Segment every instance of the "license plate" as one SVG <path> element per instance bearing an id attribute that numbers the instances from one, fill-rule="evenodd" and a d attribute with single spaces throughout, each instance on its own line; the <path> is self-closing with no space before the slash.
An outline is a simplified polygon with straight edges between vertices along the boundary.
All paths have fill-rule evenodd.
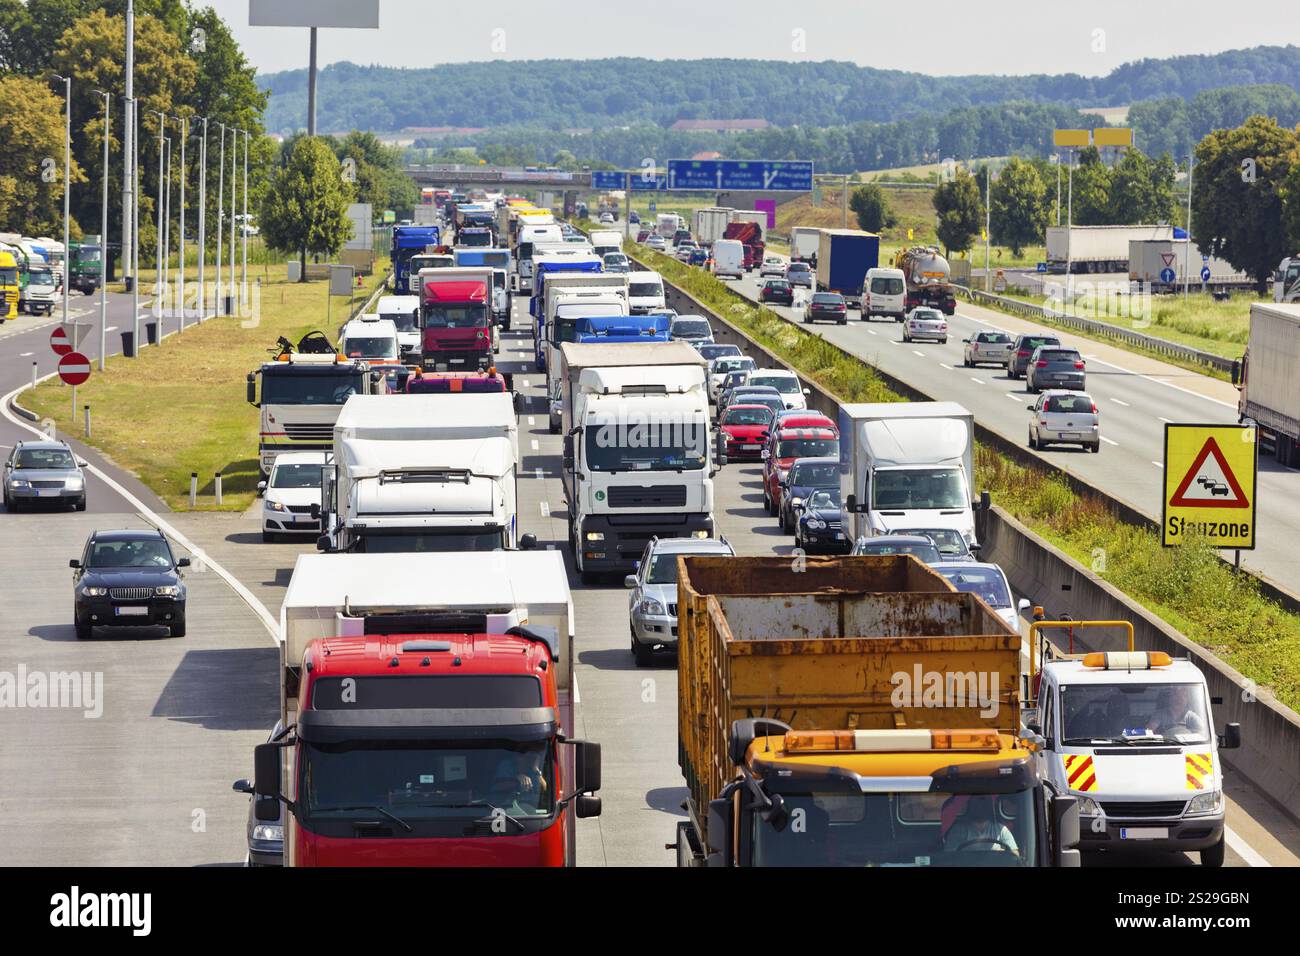
<path id="1" fill-rule="evenodd" d="M 1167 839 L 1169 835 L 1168 827 L 1135 827 L 1133 828 L 1120 828 L 1120 839 L 1125 840 L 1148 840 Z"/>
<path id="2" fill-rule="evenodd" d="M 146 607 L 128 606 L 130 607 L 118 607 L 114 609 L 117 616 L 146 616 L 150 610 Z"/>
<path id="3" fill-rule="evenodd" d="M 61 494 L 61 490 L 57 489 L 37 489 L 37 497 L 56 497 Z"/>
<path id="4" fill-rule="evenodd" d="M 750 450 L 750 451 L 759 449 L 759 445 L 755 444 L 747 444 L 742 446 L 743 450 Z"/>
<path id="5" fill-rule="evenodd" d="M 1079 432 L 1061 432 L 1060 434 L 1062 438 L 1076 438 L 1080 437 Z"/>
<path id="6" fill-rule="evenodd" d="M 836 532 L 833 537 L 837 540 L 841 540 L 844 538 L 844 534 L 841 532 Z"/>

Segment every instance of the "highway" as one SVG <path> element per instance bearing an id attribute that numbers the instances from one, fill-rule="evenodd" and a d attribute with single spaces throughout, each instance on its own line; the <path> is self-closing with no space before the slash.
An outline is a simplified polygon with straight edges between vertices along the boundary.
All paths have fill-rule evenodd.
<path id="1" fill-rule="evenodd" d="M 0 711 L 0 735 L 19 744 L 0 750 L 0 773 L 10 782 L 0 820 L 0 864 L 235 865 L 243 860 L 246 798 L 229 790 L 231 780 L 251 773 L 252 746 L 263 740 L 277 713 L 276 646 L 262 619 L 215 569 L 229 573 L 256 603 L 275 616 L 297 554 L 309 552 L 313 542 L 262 545 L 257 504 L 244 514 L 154 514 L 147 502 L 104 494 L 98 512 L 0 515 L 0 545 L 11 558 L 8 585 L 0 594 L 0 656 L 6 670 L 42 671 L 80 669 L 104 674 L 104 715 L 88 720 L 77 709 Z M 628 648 L 626 591 L 614 584 L 587 588 L 570 572 L 576 623 L 578 734 L 603 744 L 602 816 L 578 821 L 578 861 L 583 866 L 671 866 L 676 858 L 663 845 L 672 841 L 686 791 L 676 758 L 677 674 L 671 657 L 650 668 L 636 668 Z M 93 527 L 141 526 L 158 519 L 207 554 L 209 571 L 190 571 L 189 636 L 173 640 L 146 632 L 102 632 L 91 642 L 76 642 L 71 625 L 71 582 L 67 562 Z M 541 375 L 534 372 L 526 302 L 517 299 L 512 329 L 502 336 L 502 362 L 528 400 L 521 418 L 520 525 L 545 547 L 565 548 L 564 502 L 558 475 L 561 439 L 548 433 Z M 1229 769 L 1229 865 L 1299 865 L 1300 828 Z M 740 554 L 789 553 L 792 542 L 762 510 L 758 465 L 730 465 L 717 477 L 717 525 Z M 42 541 L 29 560 L 12 560 L 25 542 Z M 1155 855 L 1142 863 L 1169 863 L 1169 856 Z"/>

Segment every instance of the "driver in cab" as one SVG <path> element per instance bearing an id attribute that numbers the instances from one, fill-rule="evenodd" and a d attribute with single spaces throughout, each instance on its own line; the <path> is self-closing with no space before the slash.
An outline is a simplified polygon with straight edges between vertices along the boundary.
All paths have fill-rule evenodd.
<path id="1" fill-rule="evenodd" d="M 997 816 L 994 798 L 985 794 L 968 797 L 958 818 L 948 830 L 943 839 L 943 849 L 947 852 L 970 851 L 989 852 L 1008 852 L 1019 856 L 1018 845 L 1010 829 L 1000 822 Z"/>

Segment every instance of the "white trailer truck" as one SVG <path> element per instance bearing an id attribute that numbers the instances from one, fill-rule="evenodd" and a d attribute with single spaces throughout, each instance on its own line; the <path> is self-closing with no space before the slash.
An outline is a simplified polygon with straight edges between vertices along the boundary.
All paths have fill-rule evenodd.
<path id="1" fill-rule="evenodd" d="M 1142 283 L 1156 293 L 1178 291 L 1186 284 L 1199 290 L 1203 287 L 1209 289 L 1248 288 L 1254 284 L 1248 275 L 1235 269 L 1230 263 L 1217 257 L 1204 255 L 1196 244 L 1184 239 L 1164 240 L 1133 240 L 1129 242 L 1129 281 Z M 1209 270 L 1209 278 L 1203 278 L 1205 268 Z"/>
<path id="2" fill-rule="evenodd" d="M 849 531 L 854 539 L 916 528 L 947 528 L 959 531 L 971 547 L 977 546 L 974 523 L 973 482 L 974 419 L 972 413 L 955 402 L 856 403 L 842 406 L 839 414 L 841 493 Z"/>
<path id="3" fill-rule="evenodd" d="M 729 207 L 706 207 L 695 210 L 694 219 L 693 237 L 698 244 L 709 249 L 718 240 L 723 238 L 727 226 L 732 220 L 732 216 L 735 210 Z"/>
<path id="4" fill-rule="evenodd" d="M 1129 267 L 1130 242 L 1137 240 L 1173 240 L 1173 229 L 1172 225 L 1101 225 L 1097 226 L 1048 226 L 1046 232 L 1046 264 L 1049 272 L 1069 272 L 1074 274 L 1127 272 Z"/>
<path id="5" fill-rule="evenodd" d="M 508 393 L 452 393 L 391 396 L 358 396 L 345 405 L 334 428 L 333 469 L 326 471 L 322 487 L 323 533 L 317 547 L 323 550 L 363 553 L 450 551 L 485 551 L 532 547 L 533 536 L 517 534 L 518 427 L 512 400 Z"/>
<path id="6" fill-rule="evenodd" d="M 710 426 L 705 360 L 686 342 L 604 345 L 564 343 L 560 348 L 564 446 L 562 476 L 568 506 L 569 534 L 579 572 L 587 582 L 598 573 L 626 573 L 633 570 L 650 537 L 711 537 L 713 530 L 713 477 L 721 463 Z"/>
<path id="7" fill-rule="evenodd" d="M 820 229 L 813 227 L 792 227 L 790 241 L 790 260 L 809 263 L 815 266 L 820 243 Z"/>
<path id="8" fill-rule="evenodd" d="M 1270 445 L 1278 462 L 1291 468 L 1300 467 L 1300 389 L 1297 385 L 1297 371 L 1300 367 L 1300 303 L 1262 303 L 1258 302 L 1251 305 L 1248 347 L 1236 379 L 1240 389 L 1239 415 L 1242 420 L 1250 419 L 1257 423 L 1260 441 L 1266 450 Z"/>

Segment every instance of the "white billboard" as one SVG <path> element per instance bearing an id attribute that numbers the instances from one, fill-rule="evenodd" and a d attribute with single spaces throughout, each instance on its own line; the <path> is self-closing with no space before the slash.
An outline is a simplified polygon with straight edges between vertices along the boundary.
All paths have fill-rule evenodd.
<path id="1" fill-rule="evenodd" d="M 361 28 L 375 29 L 379 28 L 379 0 L 249 0 L 249 26 L 290 27 Z"/>

